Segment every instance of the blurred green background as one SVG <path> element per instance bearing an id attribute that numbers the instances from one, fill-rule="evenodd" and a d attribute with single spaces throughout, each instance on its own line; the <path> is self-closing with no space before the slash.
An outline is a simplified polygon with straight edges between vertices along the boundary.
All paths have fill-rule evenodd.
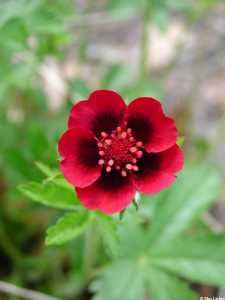
<path id="1" fill-rule="evenodd" d="M 188 160 L 199 162 L 210 162 L 216 168 L 223 183 L 225 174 L 225 2 L 217 0 L 95 0 L 0 0 L 0 175 L 0 279 L 33 290 L 53 295 L 62 299 L 91 299 L 92 293 L 85 288 L 82 272 L 82 238 L 61 247 L 45 247 L 44 242 L 46 228 L 60 216 L 60 212 L 33 203 L 18 190 L 19 185 L 29 181 L 40 181 L 43 177 L 42 173 L 35 163 L 40 161 L 54 168 L 58 168 L 57 142 L 61 134 L 66 128 L 67 115 L 73 103 L 88 96 L 92 89 L 114 89 L 122 94 L 127 103 L 138 96 L 155 96 L 161 100 L 167 112 L 177 120 L 180 136 L 184 137 L 184 149 Z M 207 221 L 212 228 L 222 228 L 225 224 L 225 188 L 223 184 L 216 203 L 207 215 Z M 2 293 L 0 288 L 0 300 L 16 300 L 24 298 Z M 101 266 L 107 261 L 107 254 L 103 254 L 99 259 Z M 209 287 L 195 287 L 199 293 Z M 207 191 L 207 181 L 202 189 Z"/>

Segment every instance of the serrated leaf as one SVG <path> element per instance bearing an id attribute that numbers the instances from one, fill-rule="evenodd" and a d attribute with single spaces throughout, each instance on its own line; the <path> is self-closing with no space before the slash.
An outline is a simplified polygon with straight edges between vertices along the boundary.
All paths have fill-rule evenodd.
<path id="1" fill-rule="evenodd" d="M 92 300 L 116 300 L 120 299 L 133 300 L 139 300 L 145 299 L 144 275 L 142 271 L 140 270 L 138 265 L 133 261 L 128 261 L 124 260 L 122 261 L 118 261 L 114 263 L 108 268 L 103 272 L 101 280 L 95 282 L 92 286 L 92 290 L 97 293 Z"/>
<path id="2" fill-rule="evenodd" d="M 19 186 L 19 190 L 26 196 L 32 200 L 39 203 L 43 204 L 47 206 L 61 209 L 76 210 L 80 205 L 80 203 L 78 199 L 75 194 L 75 192 L 73 189 L 69 189 L 65 187 L 57 185 L 51 182 L 38 183 L 36 182 L 31 182 Z"/>
<path id="3" fill-rule="evenodd" d="M 149 292 L 152 298 L 150 299 L 159 300 L 179 300 L 183 299 L 192 300 L 196 300 L 200 298 L 188 287 L 187 283 L 184 282 L 180 280 L 173 275 L 168 273 L 166 273 L 159 269 L 151 267 L 149 271 L 148 276 L 149 287 L 150 291 Z"/>
<path id="4" fill-rule="evenodd" d="M 78 236 L 84 232 L 88 224 L 89 216 L 88 212 L 86 211 L 80 211 L 82 212 L 72 213 L 68 213 L 58 220 L 58 222 L 47 230 L 47 234 L 46 243 L 48 245 L 59 245 L 64 243 Z"/>
<path id="5" fill-rule="evenodd" d="M 180 238 L 169 243 L 162 248 L 156 249 L 150 254 L 151 263 L 160 267 L 193 281 L 216 286 L 225 286 L 225 234 L 220 234 L 216 235 L 212 234 L 201 234 L 203 235 L 190 236 L 186 236 L 185 239 Z"/>
<path id="6" fill-rule="evenodd" d="M 163 243 L 174 238 L 189 227 L 192 223 L 198 217 L 218 198 L 220 182 L 217 172 L 208 165 L 202 164 L 200 165 L 190 166 L 186 166 L 185 170 L 179 175 L 175 184 L 169 189 L 160 194 L 157 200 L 157 204 L 155 208 L 154 212 L 149 240 L 153 247 L 160 243 Z"/>
<path id="7" fill-rule="evenodd" d="M 119 251 L 120 256 L 127 257 L 134 259 L 136 259 L 145 252 L 148 248 L 148 237 L 144 229 L 140 224 L 139 216 L 136 212 L 135 208 L 133 208 L 134 213 L 133 213 L 129 210 L 126 216 L 126 218 L 123 222 L 118 228 L 118 232 L 120 240 L 119 243 L 120 248 Z"/>

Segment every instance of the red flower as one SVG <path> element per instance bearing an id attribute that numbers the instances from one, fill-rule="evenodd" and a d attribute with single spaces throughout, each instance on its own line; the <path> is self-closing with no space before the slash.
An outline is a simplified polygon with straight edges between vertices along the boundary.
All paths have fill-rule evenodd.
<path id="1" fill-rule="evenodd" d="M 82 101 L 74 105 L 70 113 L 68 124 L 68 129 L 62 136 L 59 142 L 58 150 L 62 158 L 61 165 L 61 171 L 69 182 L 74 186 L 82 204 L 92 210 L 98 209 L 108 214 L 119 212 L 128 206 L 132 200 L 137 190 L 145 194 L 154 194 L 171 185 L 175 180 L 175 174 L 183 167 L 183 153 L 176 144 L 177 131 L 174 120 L 164 115 L 160 102 L 150 97 L 143 97 L 135 100 L 127 106 L 120 95 L 112 91 L 106 90 L 100 90 L 92 93 L 88 100 Z"/>

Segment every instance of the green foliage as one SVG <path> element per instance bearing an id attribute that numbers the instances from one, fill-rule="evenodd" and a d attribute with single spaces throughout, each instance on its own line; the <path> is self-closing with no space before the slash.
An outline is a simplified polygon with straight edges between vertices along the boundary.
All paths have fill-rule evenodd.
<path id="1" fill-rule="evenodd" d="M 113 260 L 103 271 L 100 277 L 93 283 L 92 288 L 95 293 L 94 300 L 114 300 L 122 298 L 126 295 L 127 300 L 144 299 L 145 295 L 150 294 L 157 300 L 173 299 L 177 300 L 183 297 L 187 299 L 197 299 L 196 295 L 188 288 L 187 284 L 176 277 L 180 276 L 188 280 L 218 286 L 225 286 L 225 234 L 217 235 L 212 233 L 208 230 L 203 229 L 197 221 L 203 212 L 217 199 L 219 190 L 219 180 L 218 175 L 214 168 L 206 164 L 187 164 L 185 169 L 171 188 L 152 198 L 142 197 L 141 202 L 154 201 L 151 214 L 150 225 L 144 226 L 143 220 L 133 206 L 128 209 L 122 221 L 100 213 L 93 213 L 91 219 L 88 212 L 83 208 L 78 206 L 79 211 L 67 213 L 54 225 L 47 230 L 46 245 L 60 245 L 82 234 L 91 222 L 92 218 L 96 219 L 97 228 L 107 255 Z M 74 193 L 72 189 L 58 173 L 44 164 L 39 162 L 37 166 L 48 177 L 41 183 L 31 183 L 20 186 L 20 190 L 33 200 L 55 208 L 76 209 L 79 204 L 74 202 Z M 192 234 L 190 230 L 192 224 L 198 224 Z M 129 286 L 130 281 L 135 283 Z"/>
<path id="2" fill-rule="evenodd" d="M 225 286 L 225 253 L 224 249 L 225 245 L 224 235 L 218 235 L 203 231 L 195 230 L 196 234 L 191 234 L 190 229 L 194 221 L 218 198 L 219 182 L 217 171 L 207 165 L 188 165 L 175 184 L 168 190 L 155 197 L 155 201 L 150 226 L 143 226 L 143 222 L 133 210 L 129 209 L 118 231 L 120 240 L 117 252 L 117 259 L 103 271 L 101 276 L 93 285 L 93 289 L 96 293 L 95 300 L 109 299 L 114 300 L 122 298 L 126 295 L 127 299 L 144 299 L 145 295 L 150 294 L 156 300 L 172 299 L 177 300 L 182 298 L 196 300 L 197 296 L 188 288 L 187 284 L 180 280 L 175 275 L 184 277 L 194 282 L 206 283 L 217 286 Z M 143 197 L 142 201 L 151 201 L 147 197 Z M 135 275 L 135 280 L 131 278 Z"/>
<path id="3" fill-rule="evenodd" d="M 198 234 L 193 236 L 186 236 L 185 239 L 180 238 L 167 243 L 165 248 L 161 247 L 152 251 L 150 249 L 153 264 L 171 272 L 195 282 L 224 287 L 225 285 L 225 234 Z"/>
<path id="4" fill-rule="evenodd" d="M 21 192 L 32 200 L 39 203 L 52 207 L 62 209 L 76 210 L 79 205 L 79 200 L 76 198 L 75 193 L 73 189 L 69 187 L 63 187 L 62 185 L 56 184 L 52 182 L 47 181 L 42 183 L 32 182 L 21 185 L 20 186 L 19 188 Z"/>
<path id="5" fill-rule="evenodd" d="M 55 170 L 52 169 L 47 165 L 41 162 L 36 162 L 36 166 L 40 169 L 41 172 L 49 178 L 54 178 L 58 176 L 60 174 L 58 170 L 57 169 Z"/>
<path id="6" fill-rule="evenodd" d="M 118 255 L 118 246 L 119 238 L 117 230 L 118 222 L 117 222 L 112 218 L 103 214 L 101 214 L 97 219 L 98 228 L 101 238 L 103 242 L 104 248 L 105 248 L 107 253 L 111 256 L 115 256 Z"/>
<path id="7" fill-rule="evenodd" d="M 166 273 L 159 268 L 155 268 L 151 266 L 151 273 L 150 271 L 147 278 L 149 285 L 149 287 L 151 291 L 152 298 L 155 300 L 182 300 L 180 299 L 196 300 L 200 298 L 193 292 L 192 292 L 188 286 L 188 284 L 182 281 L 172 274 L 168 273 Z"/>
<path id="8" fill-rule="evenodd" d="M 25 196 L 38 203 L 40 203 L 50 207 L 61 209 L 72 210 L 76 210 L 80 208 L 80 202 L 76 196 L 74 188 L 60 175 L 59 171 L 55 170 L 44 164 L 40 162 L 35 163 L 39 169 L 47 176 L 42 182 L 31 182 L 20 185 L 19 189 Z"/>
<path id="9" fill-rule="evenodd" d="M 0 62 L 1 66 L 0 77 L 0 104 L 10 97 L 17 88 L 24 92 L 34 87 L 33 79 L 38 77 L 37 72 L 40 64 L 48 54 L 62 57 L 60 49 L 70 41 L 70 35 L 66 27 L 66 24 L 72 15 L 73 9 L 70 0 L 63 1 L 58 0 L 54 1 L 54 6 L 51 0 L 10 0 L 8 1 L 1 1 L 0 6 L 1 13 L 0 20 Z M 33 45 L 29 42 L 33 39 Z"/>
<path id="10" fill-rule="evenodd" d="M 47 231 L 47 235 L 46 242 L 47 245 L 54 245 L 52 244 L 58 245 L 62 244 L 78 236 L 85 231 L 85 230 L 88 225 L 88 223 L 89 215 L 87 211 L 80 211 L 82 212 L 72 213 L 67 213 L 61 218 L 58 221 L 55 225 L 50 227 Z"/>
<path id="11" fill-rule="evenodd" d="M 177 145 L 182 146 L 184 144 L 184 140 L 185 140 L 183 136 L 179 137 L 178 137 L 176 141 Z"/>
<path id="12" fill-rule="evenodd" d="M 153 220 L 150 236 L 149 234 L 150 243 L 154 243 L 154 248 L 158 243 L 162 243 L 168 240 L 172 239 L 183 231 L 189 228 L 193 221 L 204 211 L 216 200 L 219 194 L 219 178 L 217 173 L 210 166 L 203 164 L 201 165 L 191 166 L 187 164 L 182 176 L 178 176 L 177 181 L 171 188 L 161 193 L 157 200 L 158 202 L 154 212 Z"/>
<path id="13" fill-rule="evenodd" d="M 132 261 L 127 260 L 123 259 L 125 260 L 118 261 L 112 264 L 104 273 L 104 279 L 100 282 L 95 282 L 92 287 L 93 291 L 101 291 L 92 299 L 97 300 L 103 300 L 107 299 L 109 300 L 120 299 L 133 300 L 140 299 L 144 299 L 145 295 L 145 291 L 143 283 L 143 274 L 139 268 L 138 264 Z"/>
<path id="14" fill-rule="evenodd" d="M 146 300 L 150 295 L 153 300 L 194 300 L 198 299 L 189 286 L 192 282 L 225 287 L 225 233 L 215 234 L 201 218 L 202 214 L 217 200 L 220 188 L 217 172 L 206 163 L 187 165 L 183 173 L 178 175 L 176 183 L 169 189 L 153 197 L 141 196 L 138 212 L 133 204 L 121 214 L 122 218 L 117 215 L 110 216 L 97 212 L 89 212 L 81 205 L 73 187 L 63 177 L 59 171 L 58 163 L 57 144 L 59 137 L 66 128 L 66 118 L 74 101 L 87 98 L 93 88 L 113 89 L 122 94 L 125 99 L 129 101 L 141 95 L 153 96 L 161 99 L 163 95 L 163 80 L 154 81 L 158 74 L 151 74 L 149 79 L 135 81 L 140 75 L 129 66 L 119 63 L 104 65 L 99 61 L 88 60 L 88 55 L 84 55 L 86 60 L 78 61 L 79 46 L 86 54 L 89 41 L 89 27 L 95 22 L 95 4 L 97 11 L 99 4 L 91 3 L 88 9 L 84 7 L 85 15 L 78 13 L 82 8 L 75 9 L 73 0 L 0 0 L 0 140 L 0 195 L 1 199 L 0 216 L 0 250 L 1 278 L 24 287 L 31 288 L 52 294 L 61 299 L 83 299 L 90 277 L 93 281 L 91 287 L 95 294 L 94 300 Z M 155 24 L 162 30 L 167 30 L 174 12 L 182 12 L 182 16 L 193 16 L 193 19 L 223 0 L 178 1 L 174 0 L 107 0 L 106 5 L 110 22 L 126 22 L 128 17 L 137 15 L 143 18 L 147 8 L 151 10 L 149 14 L 151 24 Z M 62 108 L 57 112 L 48 109 L 48 97 L 40 79 L 40 69 L 49 56 L 62 63 L 68 52 L 74 54 L 77 69 L 76 78 L 64 79 L 68 89 Z M 191 140 L 192 155 L 205 158 L 210 146 L 210 141 L 196 137 Z M 46 239 L 46 245 L 61 245 L 61 247 L 44 247 L 43 232 L 49 226 Z M 93 242 L 88 248 L 88 234 L 83 237 L 87 230 Z M 85 277 L 85 264 L 92 272 Z M 102 79 L 98 82 L 99 70 L 103 71 Z M 182 146 L 183 137 L 176 141 Z M 95 231 L 91 231 L 93 223 Z M 74 239 L 73 243 L 65 243 Z M 29 202 L 26 197 L 35 202 Z M 87 259 L 86 252 L 90 255 Z"/>

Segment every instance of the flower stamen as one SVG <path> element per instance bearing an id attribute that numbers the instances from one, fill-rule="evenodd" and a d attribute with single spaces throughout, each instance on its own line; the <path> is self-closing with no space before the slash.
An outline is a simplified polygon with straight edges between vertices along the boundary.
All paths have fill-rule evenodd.
<path id="1" fill-rule="evenodd" d="M 121 173 L 122 176 L 125 177 L 127 176 L 127 172 L 124 170 L 122 170 Z"/>
<path id="2" fill-rule="evenodd" d="M 104 132 L 101 132 L 101 139 L 98 143 L 99 150 L 99 154 L 101 157 L 98 162 L 98 164 L 104 167 L 107 173 L 110 173 L 113 169 L 120 172 L 121 176 L 125 177 L 131 172 L 135 172 L 139 170 L 137 165 L 138 159 L 142 157 L 143 153 L 141 149 L 142 149 L 143 144 L 141 141 L 137 141 L 132 135 L 132 128 L 125 128 L 125 124 L 123 127 L 118 126 L 110 135 Z"/>
<path id="3" fill-rule="evenodd" d="M 133 153 L 137 152 L 137 148 L 136 147 L 132 147 L 129 149 L 131 153 Z"/>
<path id="4" fill-rule="evenodd" d="M 101 158 L 98 162 L 99 165 L 104 165 L 105 161 L 102 159 Z"/>
<path id="5" fill-rule="evenodd" d="M 111 158 L 108 162 L 109 167 L 110 166 L 113 166 L 114 162 Z"/>
<path id="6" fill-rule="evenodd" d="M 112 168 L 109 166 L 106 167 L 106 172 L 109 172 L 107 173 L 111 172 Z"/>

